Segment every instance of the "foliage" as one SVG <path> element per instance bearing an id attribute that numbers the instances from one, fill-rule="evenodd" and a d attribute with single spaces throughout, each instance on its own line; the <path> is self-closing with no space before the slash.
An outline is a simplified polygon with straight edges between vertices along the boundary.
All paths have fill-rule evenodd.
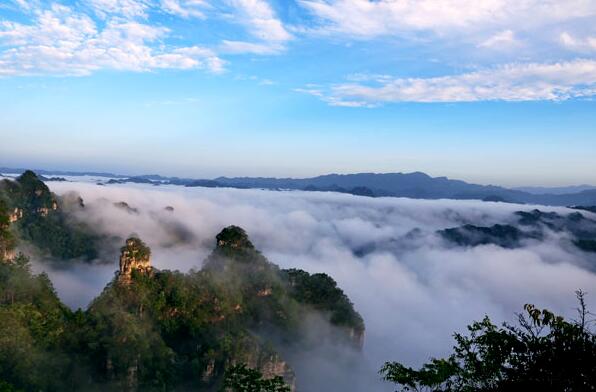
<path id="1" fill-rule="evenodd" d="M 222 392 L 290 392 L 290 388 L 281 377 L 277 376 L 266 380 L 261 373 L 257 370 L 249 368 L 244 364 L 240 364 L 229 368 L 225 373 Z"/>
<path id="2" fill-rule="evenodd" d="M 501 327 L 496 326 L 486 317 L 482 321 L 474 323 L 468 327 L 469 335 L 455 334 L 456 345 L 453 354 L 446 359 L 434 359 L 419 370 L 415 370 L 396 362 L 387 362 L 380 371 L 384 379 L 397 384 L 403 391 L 503 391 L 526 390 L 563 391 L 579 391 L 594 390 L 596 386 L 596 335 L 589 327 L 588 312 L 585 305 L 583 292 L 577 293 L 580 306 L 578 310 L 579 320 L 567 321 L 547 310 L 541 310 L 530 304 L 524 306 L 526 314 L 518 315 L 518 326 L 505 324 Z"/>
<path id="3" fill-rule="evenodd" d="M 331 322 L 336 325 L 346 326 L 360 331 L 364 331 L 364 323 L 361 317 L 354 309 L 353 305 L 349 299 L 329 275 L 322 273 L 310 274 L 302 270 L 294 269 L 284 270 L 290 283 L 292 296 L 299 302 L 313 306 L 314 308 L 331 314 Z"/>
<path id="4" fill-rule="evenodd" d="M 97 257 L 96 238 L 88 233 L 84 228 L 68 222 L 65 216 L 61 214 L 52 214 L 45 217 L 37 215 L 26 217 L 19 224 L 23 239 L 32 243 L 41 249 L 47 251 L 53 256 L 62 259 L 70 259 L 82 257 L 87 260 L 91 260 Z"/>
<path id="5" fill-rule="evenodd" d="M 140 239 L 136 237 L 131 237 L 126 240 L 126 244 L 121 249 L 122 253 L 126 252 L 130 255 L 134 255 L 134 257 L 140 260 L 148 260 L 151 255 L 151 251 L 149 247 Z"/>
<path id="6" fill-rule="evenodd" d="M 68 379 L 67 374 L 73 365 L 72 358 L 68 357 L 63 349 L 63 342 L 65 327 L 71 313 L 58 299 L 47 275 L 42 274 L 35 276 L 31 275 L 27 258 L 20 254 L 13 262 L 0 264 L 0 352 L 0 379 L 6 383 L 2 388 L 9 390 L 60 390 L 64 379 Z"/>
<path id="7" fill-rule="evenodd" d="M 245 231 L 241 228 L 237 226 L 230 226 L 223 229 L 216 237 L 217 242 L 219 247 L 244 248 L 248 248 L 252 249 L 254 247 L 248 238 L 248 236 Z"/>

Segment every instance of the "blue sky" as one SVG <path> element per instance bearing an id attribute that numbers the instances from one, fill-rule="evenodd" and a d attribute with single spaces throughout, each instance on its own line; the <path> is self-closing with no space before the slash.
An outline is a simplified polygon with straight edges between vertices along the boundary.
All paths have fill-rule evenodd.
<path id="1" fill-rule="evenodd" d="M 0 166 L 22 166 L 52 169 L 106 170 L 135 174 L 146 173 L 200 177 L 226 175 L 307 176 L 325 173 L 419 171 L 478 182 L 508 185 L 558 185 L 596 182 L 596 2 L 587 0 L 489 0 L 480 2 L 467 0 L 89 0 L 67 1 L 7 0 L 0 2 L 0 155 Z"/>

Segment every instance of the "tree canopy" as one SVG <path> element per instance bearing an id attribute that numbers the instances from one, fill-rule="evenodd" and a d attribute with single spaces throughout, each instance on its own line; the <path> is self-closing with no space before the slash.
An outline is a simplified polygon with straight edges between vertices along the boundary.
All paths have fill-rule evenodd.
<path id="1" fill-rule="evenodd" d="M 545 309 L 540 309 L 530 304 L 524 305 L 524 313 L 518 315 L 518 325 L 504 324 L 498 327 L 487 317 L 468 326 L 468 335 L 456 333 L 454 352 L 447 359 L 434 359 L 416 370 L 397 362 L 387 362 L 380 371 L 383 379 L 395 383 L 401 391 L 467 391 L 587 391 L 596 389 L 596 335 L 590 327 L 591 321 L 584 299 L 584 293 L 580 291 L 577 295 L 579 303 L 577 320 L 567 320 Z"/>

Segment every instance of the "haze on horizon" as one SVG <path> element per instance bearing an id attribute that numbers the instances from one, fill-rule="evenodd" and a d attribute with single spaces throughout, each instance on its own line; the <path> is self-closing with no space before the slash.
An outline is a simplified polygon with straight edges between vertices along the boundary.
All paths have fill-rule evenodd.
<path id="1" fill-rule="evenodd" d="M 596 184 L 596 110 L 594 98 L 596 87 L 596 3 L 574 0 L 473 2 L 465 0 L 412 2 L 383 0 L 221 0 L 217 1 L 159 0 L 7 0 L 0 7 L 0 166 L 69 170 L 85 170 L 207 178 L 233 176 L 309 177 L 327 173 L 382 172 L 423 172 L 477 183 L 510 186 L 550 186 Z"/>

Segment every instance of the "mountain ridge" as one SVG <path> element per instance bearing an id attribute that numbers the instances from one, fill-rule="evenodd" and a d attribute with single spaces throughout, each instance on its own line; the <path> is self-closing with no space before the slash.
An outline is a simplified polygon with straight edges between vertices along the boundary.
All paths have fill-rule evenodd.
<path id="1" fill-rule="evenodd" d="M 364 196 L 381 197 L 405 197 L 419 199 L 435 199 L 476 200 L 507 202 L 525 204 L 537 204 L 555 206 L 589 206 L 596 205 L 596 188 L 591 189 L 587 186 L 578 186 L 581 191 L 573 193 L 562 193 L 558 192 L 541 194 L 528 192 L 513 188 L 509 188 L 496 185 L 481 185 L 443 176 L 434 177 L 419 171 L 408 173 L 379 173 L 365 172 L 349 174 L 341 174 L 333 173 L 306 178 L 248 177 L 230 177 L 222 176 L 211 179 L 197 179 L 161 176 L 156 174 L 131 176 L 118 175 L 108 176 L 113 178 L 104 184 L 139 183 L 158 185 L 176 185 L 190 187 L 216 187 L 251 188 L 281 190 L 330 191 Z M 40 173 L 64 175 L 71 172 L 58 172 L 40 171 Z M 101 173 L 82 172 L 77 175 L 98 175 Z M 0 167 L 0 171 L 11 171 Z"/>

